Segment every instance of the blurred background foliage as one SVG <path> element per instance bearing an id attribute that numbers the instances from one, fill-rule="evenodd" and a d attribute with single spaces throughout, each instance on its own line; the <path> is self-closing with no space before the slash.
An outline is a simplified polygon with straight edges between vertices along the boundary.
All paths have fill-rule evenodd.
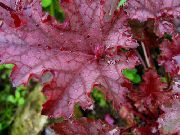
<path id="1" fill-rule="evenodd" d="M 41 115 L 41 110 L 43 102 L 44 104 L 45 98 L 41 92 L 41 87 L 39 84 L 31 82 L 31 83 L 28 87 L 22 86 L 20 86 L 16 88 L 13 87 L 9 77 L 12 70 L 13 66 L 12 64 L 8 64 L 4 65 L 0 65 L 0 135 L 10 135 L 8 134 L 17 135 L 35 135 L 39 133 L 43 128 L 43 127 L 46 123 L 47 117 Z"/>

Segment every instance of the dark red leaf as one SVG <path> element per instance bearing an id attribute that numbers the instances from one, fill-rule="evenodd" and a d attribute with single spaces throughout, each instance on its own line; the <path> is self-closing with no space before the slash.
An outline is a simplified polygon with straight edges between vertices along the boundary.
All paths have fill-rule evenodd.
<path id="1" fill-rule="evenodd" d="M 170 73 L 172 76 L 176 75 L 180 73 L 180 44 L 179 46 L 180 40 L 180 36 L 175 36 L 174 38 L 173 36 L 173 40 L 171 43 L 169 40 L 165 40 L 160 46 L 161 54 L 159 60 L 160 65 L 166 66 L 165 67 L 166 71 Z"/>
<path id="2" fill-rule="evenodd" d="M 135 102 L 135 106 L 137 107 L 140 112 L 143 112 L 147 114 L 152 117 L 155 117 L 155 119 L 158 115 L 158 110 L 161 106 L 163 104 L 170 100 L 171 96 L 170 97 L 171 93 L 166 91 L 162 89 L 165 88 L 165 84 L 162 83 L 159 76 L 157 74 L 154 70 L 150 70 L 146 72 L 143 77 L 144 82 L 141 83 L 139 87 L 139 91 L 132 91 L 130 94 L 130 98 Z"/>

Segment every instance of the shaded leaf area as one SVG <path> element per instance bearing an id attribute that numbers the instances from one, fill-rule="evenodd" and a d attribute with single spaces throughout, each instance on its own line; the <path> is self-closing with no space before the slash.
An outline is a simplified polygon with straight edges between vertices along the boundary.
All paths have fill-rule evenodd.
<path id="1" fill-rule="evenodd" d="M 55 133 L 63 135 L 72 135 L 76 134 L 87 135 L 91 135 L 102 134 L 100 135 L 111 134 L 118 135 L 119 133 L 118 129 L 114 128 L 116 127 L 111 126 L 106 123 L 101 122 L 100 120 L 96 121 L 85 118 L 82 118 L 78 120 L 69 120 L 65 121 L 62 123 L 57 123 L 51 126 Z"/>
<path id="2" fill-rule="evenodd" d="M 8 135 L 9 134 L 16 135 L 14 134 L 21 135 L 31 135 L 29 134 L 35 135 L 40 131 L 42 130 L 44 125 L 47 118 L 45 116 L 41 116 L 41 107 L 45 100 L 45 98 L 41 92 L 40 91 L 40 87 L 36 86 L 36 84 L 31 84 L 31 86 L 27 87 L 21 86 L 16 88 L 12 87 L 11 81 L 9 80 L 9 76 L 12 70 L 13 66 L 14 65 L 8 64 L 6 65 L 1 65 L 0 68 L 0 104 L 1 102 L 0 109 L 0 134 L 4 135 L 4 134 Z"/>
<path id="3" fill-rule="evenodd" d="M 131 19 L 136 19 L 142 22 L 149 20 L 147 19 L 152 19 L 156 22 L 154 24 L 155 26 L 153 30 L 159 37 L 163 37 L 165 33 L 170 34 L 174 34 L 175 32 L 174 26 L 175 28 L 174 22 L 174 18 L 177 18 L 179 15 L 180 11 L 179 6 L 180 6 L 180 2 L 177 0 L 155 0 L 157 1 L 151 0 L 141 0 L 143 1 L 137 0 L 129 0 L 127 3 L 126 7 L 125 11 L 126 10 L 128 14 Z"/>
<path id="4" fill-rule="evenodd" d="M 162 53 L 161 54 L 159 58 L 159 64 L 163 65 L 165 67 L 166 71 L 170 73 L 171 76 L 176 76 L 180 70 L 180 48 L 179 44 L 180 42 L 180 38 L 177 34 L 177 36 L 173 36 L 170 41 L 168 39 L 164 40 L 160 46 L 160 49 Z"/>
<path id="5" fill-rule="evenodd" d="M 124 127 L 128 126 L 126 119 L 121 118 L 118 113 L 118 111 L 113 108 L 112 101 L 108 101 L 105 96 L 101 91 L 100 88 L 96 87 L 98 88 L 93 88 L 95 89 L 91 92 L 91 96 L 94 102 L 94 103 L 91 109 L 87 110 L 84 110 L 77 104 L 74 109 L 74 117 L 77 118 L 85 117 L 96 120 L 100 119 L 104 121 L 105 121 L 111 125 L 118 125 L 123 128 Z"/>
<path id="6" fill-rule="evenodd" d="M 160 76 L 169 78 L 168 81 L 168 83 L 171 83 L 171 79 L 170 78 L 175 76 L 174 75 L 178 73 L 179 68 L 178 61 L 179 53 L 179 49 L 177 45 L 178 41 L 178 35 L 174 36 L 168 34 L 164 34 L 164 36 L 163 37 L 159 37 L 154 33 L 152 28 L 154 28 L 154 21 L 149 19 L 148 21 L 142 22 L 141 22 L 137 20 L 129 20 L 129 25 L 131 28 L 132 29 L 134 38 L 138 40 L 138 42 L 142 45 L 137 48 L 137 49 L 140 54 L 143 61 L 145 61 L 145 62 L 143 66 L 145 65 L 146 68 L 147 64 L 145 59 L 145 55 L 143 53 L 143 46 L 147 54 L 147 58 L 149 59 L 150 67 L 151 68 L 155 67 L 157 71 Z M 168 63 L 168 58 L 170 63 L 171 60 L 171 64 L 170 65 L 169 63 L 167 67 L 165 63 L 164 65 L 162 64 L 166 61 Z M 170 46 L 171 42 L 174 45 Z M 171 76 L 167 75 L 170 74 Z M 169 46 L 166 45 L 170 44 L 169 45 Z"/>

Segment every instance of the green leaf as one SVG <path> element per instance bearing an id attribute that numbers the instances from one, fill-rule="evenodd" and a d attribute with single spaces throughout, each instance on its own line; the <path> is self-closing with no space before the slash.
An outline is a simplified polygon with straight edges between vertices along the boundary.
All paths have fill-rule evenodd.
<path id="1" fill-rule="evenodd" d="M 99 105 L 102 107 L 106 107 L 107 104 L 105 100 L 100 100 Z"/>
<path id="2" fill-rule="evenodd" d="M 15 99 L 18 100 L 19 100 L 21 96 L 19 91 L 16 90 L 15 95 Z"/>
<path id="3" fill-rule="evenodd" d="M 166 77 L 161 77 L 161 82 L 167 83 L 168 81 Z"/>
<path id="4" fill-rule="evenodd" d="M 42 7 L 44 8 L 48 8 L 46 7 L 51 6 L 53 0 L 42 0 Z"/>
<path id="5" fill-rule="evenodd" d="M 121 48 L 120 50 L 125 53 L 129 51 L 124 48 Z"/>
<path id="6" fill-rule="evenodd" d="M 137 84 L 141 82 L 141 78 L 140 75 L 137 74 L 137 69 L 124 69 L 122 72 L 123 75 L 128 79 L 134 83 Z"/>
<path id="7" fill-rule="evenodd" d="M 94 88 L 91 94 L 92 98 L 93 96 L 94 101 L 98 103 L 100 105 L 98 106 L 105 107 L 107 106 L 107 104 L 104 94 L 99 90 L 95 88 Z"/>
<path id="8" fill-rule="evenodd" d="M 63 11 L 60 6 L 59 1 L 60 0 L 42 0 L 42 7 L 43 11 L 49 12 L 49 14 L 57 19 L 58 21 L 63 22 L 65 20 L 65 16 Z"/>
<path id="9" fill-rule="evenodd" d="M 13 95 L 9 95 L 7 98 L 7 101 L 14 104 L 16 103 L 16 100 Z"/>
<path id="10" fill-rule="evenodd" d="M 118 9 L 122 6 L 124 6 L 127 0 L 120 0 L 120 1 L 117 8 Z"/>
<path id="11" fill-rule="evenodd" d="M 79 118 L 83 117 L 83 112 L 82 114 L 81 108 L 79 104 L 76 104 L 74 107 L 74 114 L 75 118 Z"/>
<path id="12" fill-rule="evenodd" d="M 20 106 L 24 105 L 25 101 L 23 98 L 20 98 L 18 101 L 18 105 Z"/>

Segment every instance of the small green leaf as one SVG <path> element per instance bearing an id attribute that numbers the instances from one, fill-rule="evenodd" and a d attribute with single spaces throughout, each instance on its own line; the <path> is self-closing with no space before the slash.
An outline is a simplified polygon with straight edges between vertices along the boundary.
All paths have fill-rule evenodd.
<path id="1" fill-rule="evenodd" d="M 51 5 L 53 1 L 54 0 L 42 0 L 42 6 L 43 8 L 47 8 L 48 6 L 52 6 Z"/>
<path id="2" fill-rule="evenodd" d="M 100 100 L 99 105 L 102 107 L 106 107 L 107 104 L 105 100 L 101 99 L 103 100 Z"/>
<path id="3" fill-rule="evenodd" d="M 21 105 L 19 106 L 24 105 L 25 101 L 23 98 L 20 98 L 18 101 L 18 105 Z"/>
<path id="4" fill-rule="evenodd" d="M 141 77 L 139 75 L 135 75 L 133 80 L 131 81 L 136 84 L 137 84 L 141 82 Z"/>
<path id="5" fill-rule="evenodd" d="M 7 101 L 14 104 L 16 103 L 16 100 L 13 95 L 9 95 L 7 98 Z"/>
<path id="6" fill-rule="evenodd" d="M 15 99 L 18 100 L 19 100 L 21 96 L 19 91 L 16 90 L 15 95 Z"/>
<path id="7" fill-rule="evenodd" d="M 75 118 L 79 118 L 83 117 L 83 112 L 82 114 L 81 108 L 79 104 L 76 104 L 74 107 L 74 114 Z"/>
<path id="8" fill-rule="evenodd" d="M 167 83 L 168 81 L 166 77 L 161 77 L 161 82 Z"/>
<path id="9" fill-rule="evenodd" d="M 93 96 L 94 101 L 98 103 L 100 105 L 98 106 L 105 107 L 107 106 L 107 104 L 104 94 L 99 90 L 95 88 L 94 89 L 91 94 L 92 98 Z"/>
<path id="10" fill-rule="evenodd" d="M 125 53 L 129 51 L 128 50 L 124 48 L 121 48 L 120 50 Z"/>
<path id="11" fill-rule="evenodd" d="M 122 72 L 123 75 L 128 79 L 134 83 L 137 84 L 141 82 L 141 78 L 140 75 L 137 74 L 137 69 L 124 69 Z"/>
<path id="12" fill-rule="evenodd" d="M 47 12 L 49 12 L 49 14 L 57 19 L 58 21 L 63 22 L 65 20 L 65 16 L 63 11 L 60 6 L 59 1 L 60 0 L 42 0 L 42 9 Z"/>
<path id="13" fill-rule="evenodd" d="M 120 1 L 117 8 L 118 9 L 122 6 L 124 6 L 127 0 L 120 0 Z"/>

